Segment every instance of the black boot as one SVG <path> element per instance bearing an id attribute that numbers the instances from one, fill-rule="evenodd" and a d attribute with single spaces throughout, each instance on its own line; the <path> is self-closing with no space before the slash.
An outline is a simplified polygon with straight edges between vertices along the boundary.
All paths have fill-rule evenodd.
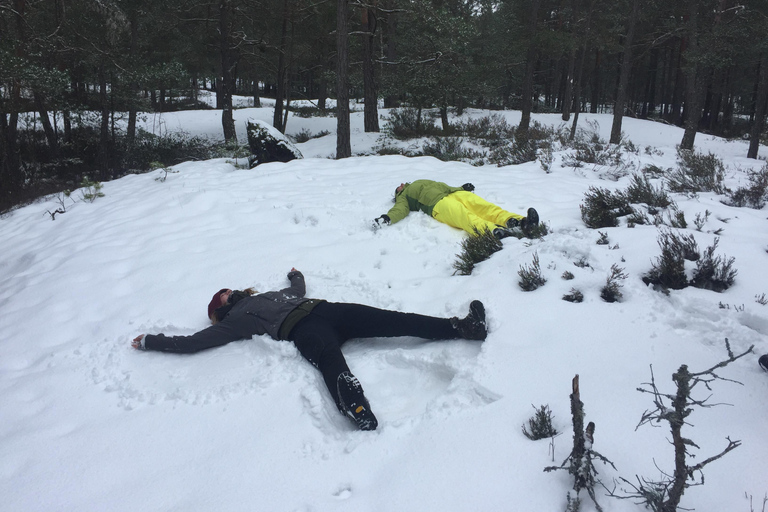
<path id="1" fill-rule="evenodd" d="M 520 226 L 523 232 L 528 236 L 536 226 L 537 227 L 539 223 L 539 216 L 537 212 L 534 208 L 529 208 L 527 211 L 527 216 L 520 221 Z"/>
<path id="2" fill-rule="evenodd" d="M 485 340 L 487 336 L 487 330 L 486 326 L 484 305 L 479 300 L 475 300 L 470 303 L 469 313 L 464 319 L 459 319 L 455 317 L 451 319 L 451 323 L 461 338 L 471 340 Z"/>
<path id="3" fill-rule="evenodd" d="M 370 409 L 369 401 L 365 398 L 362 387 L 356 377 L 348 371 L 340 373 L 337 380 L 338 406 L 340 411 L 351 419 L 357 426 L 361 430 L 367 431 L 377 429 L 378 421 Z"/>
<path id="4" fill-rule="evenodd" d="M 763 370 L 768 371 L 768 354 L 764 355 L 759 358 L 759 364 Z"/>

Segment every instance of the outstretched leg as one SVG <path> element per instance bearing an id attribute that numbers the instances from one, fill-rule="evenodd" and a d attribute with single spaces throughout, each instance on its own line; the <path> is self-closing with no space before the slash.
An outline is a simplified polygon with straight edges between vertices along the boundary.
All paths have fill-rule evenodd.
<path id="1" fill-rule="evenodd" d="M 310 316 L 318 316 L 328 321 L 339 335 L 341 344 L 349 339 L 358 338 L 410 336 L 433 340 L 448 339 L 454 339 L 460 336 L 450 319 L 439 318 L 423 315 L 386 310 L 358 304 L 326 302 L 321 304 L 314 308 Z"/>
<path id="2" fill-rule="evenodd" d="M 290 333 L 289 338 L 295 345 L 301 354 L 321 372 L 324 382 L 341 413 L 349 417 L 362 430 L 375 430 L 378 424 L 358 380 L 352 374 L 340 349 L 341 337 L 335 328 L 326 320 L 315 315 L 310 314 L 299 322 Z"/>

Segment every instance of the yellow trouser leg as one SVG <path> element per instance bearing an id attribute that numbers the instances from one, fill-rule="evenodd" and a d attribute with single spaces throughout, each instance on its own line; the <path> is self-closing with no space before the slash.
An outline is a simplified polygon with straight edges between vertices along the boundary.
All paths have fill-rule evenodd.
<path id="1" fill-rule="evenodd" d="M 473 233 L 476 228 L 481 233 L 486 230 L 492 230 L 499 226 L 505 226 L 508 219 L 513 218 L 519 219 L 523 217 L 504 210 L 474 194 L 466 191 L 458 191 L 447 196 L 438 202 L 433 209 L 432 215 L 435 219 L 452 226 Z"/>

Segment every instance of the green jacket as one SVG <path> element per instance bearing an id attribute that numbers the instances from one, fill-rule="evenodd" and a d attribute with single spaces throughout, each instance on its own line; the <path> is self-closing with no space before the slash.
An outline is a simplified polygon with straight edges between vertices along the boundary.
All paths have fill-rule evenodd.
<path id="1" fill-rule="evenodd" d="M 444 183 L 430 180 L 417 180 L 411 183 L 407 183 L 401 192 L 397 195 L 394 206 L 389 210 L 387 214 L 392 224 L 396 223 L 404 218 L 412 211 L 416 211 L 420 210 L 431 216 L 434 207 L 441 199 L 454 192 L 464 189 L 461 187 L 452 187 Z"/>

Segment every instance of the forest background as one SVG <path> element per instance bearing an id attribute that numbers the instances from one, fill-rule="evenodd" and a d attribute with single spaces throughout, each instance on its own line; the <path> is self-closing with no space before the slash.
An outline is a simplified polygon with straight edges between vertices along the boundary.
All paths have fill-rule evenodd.
<path id="1" fill-rule="evenodd" d="M 451 135 L 448 111 L 469 108 L 522 110 L 515 139 L 528 131 L 531 112 L 559 112 L 575 129 L 579 112 L 614 113 L 610 143 L 619 143 L 623 115 L 652 119 L 686 128 L 679 147 L 693 150 L 696 131 L 750 140 L 748 157 L 757 159 L 768 100 L 768 2 L 761 0 L 441 0 L 219 0 L 191 2 L 178 0 L 0 0 L 0 213 L 44 194 L 78 187 L 86 180 L 104 181 L 185 160 L 240 153 L 233 115 L 233 95 L 250 95 L 258 108 L 263 97 L 274 99 L 273 125 L 285 133 L 288 114 L 337 116 L 336 159 L 351 156 L 349 122 L 350 100 L 365 111 L 365 132 L 379 132 L 379 108 L 405 107 L 415 114 L 416 127 L 431 135 Z M 141 113 L 210 108 L 198 95 L 202 89 L 214 90 L 222 122 L 222 140 L 207 140 L 178 133 L 154 135 L 136 127 Z"/>

